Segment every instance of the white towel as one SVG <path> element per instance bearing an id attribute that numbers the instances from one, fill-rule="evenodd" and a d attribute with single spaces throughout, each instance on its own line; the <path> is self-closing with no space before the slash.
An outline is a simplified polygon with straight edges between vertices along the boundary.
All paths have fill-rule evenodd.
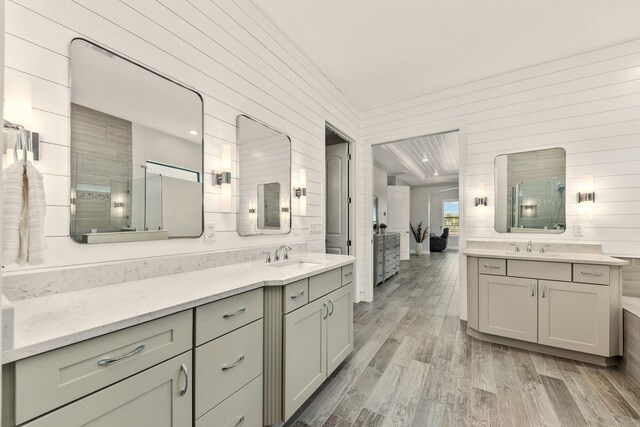
<path id="1" fill-rule="evenodd" d="M 2 256 L 4 265 L 16 263 L 19 254 L 20 244 L 20 228 L 22 220 L 23 200 L 23 184 L 24 166 L 20 163 L 14 163 L 7 167 L 3 173 L 3 215 L 2 219 L 3 233 L 2 248 L 3 252 Z"/>
<path id="2" fill-rule="evenodd" d="M 46 249 L 46 243 L 44 233 L 44 223 L 46 207 L 45 196 L 42 176 L 31 163 L 27 162 L 26 166 L 20 163 L 15 163 L 6 168 L 3 174 L 3 188 L 4 192 L 3 203 L 3 264 L 17 263 L 23 265 L 27 263 L 38 264 L 43 262 Z"/>
<path id="3" fill-rule="evenodd" d="M 25 193 L 29 192 L 27 197 L 28 205 L 28 222 L 27 226 L 28 236 L 28 243 L 25 262 L 32 264 L 40 264 L 44 262 L 46 247 L 46 242 L 44 229 L 45 225 L 46 201 L 42 175 L 33 165 L 29 160 L 26 165 L 26 173 L 27 181 L 25 184 Z"/>

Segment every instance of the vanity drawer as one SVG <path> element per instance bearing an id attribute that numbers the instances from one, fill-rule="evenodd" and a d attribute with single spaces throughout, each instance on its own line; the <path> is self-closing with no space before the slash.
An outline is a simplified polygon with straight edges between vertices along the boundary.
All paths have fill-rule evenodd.
<path id="1" fill-rule="evenodd" d="M 192 345 L 192 311 L 189 310 L 55 350 L 16 362 L 15 369 L 16 423 L 20 424 L 51 410 L 89 394 L 189 350 Z"/>
<path id="2" fill-rule="evenodd" d="M 506 276 L 506 259 L 479 258 L 479 273 L 482 274 L 497 275 Z"/>
<path id="3" fill-rule="evenodd" d="M 571 282 L 572 278 L 571 263 L 561 263 L 541 261 L 535 261 L 515 260 L 509 259 L 507 262 L 507 276 L 541 279 L 563 281 Z"/>
<path id="4" fill-rule="evenodd" d="M 283 296 L 284 314 L 288 313 L 307 304 L 309 301 L 309 290 L 308 279 L 302 279 L 304 280 L 297 281 L 285 286 Z"/>
<path id="5" fill-rule="evenodd" d="M 353 272 L 353 264 L 348 264 L 350 265 L 343 266 L 342 269 L 342 286 L 352 282 L 354 273 Z"/>
<path id="6" fill-rule="evenodd" d="M 241 389 L 197 420 L 195 424 L 196 427 L 241 427 L 263 427 L 262 419 L 263 394 L 262 390 L 263 384 L 263 378 L 262 375 L 253 380 Z"/>
<path id="7" fill-rule="evenodd" d="M 313 276 L 309 278 L 309 301 L 312 301 L 321 297 L 341 287 L 342 285 L 341 269 L 338 268 L 333 270 Z"/>
<path id="8" fill-rule="evenodd" d="M 596 284 L 605 285 L 609 285 L 609 266 L 605 265 L 579 264 L 573 264 L 573 281 L 576 282 Z"/>
<path id="9" fill-rule="evenodd" d="M 198 418 L 219 404 L 262 373 L 263 357 L 263 321 L 261 319 L 208 343 L 196 349 L 195 368 L 195 417 Z"/>
<path id="10" fill-rule="evenodd" d="M 263 288 L 237 295 L 196 308 L 196 323 L 195 330 L 196 334 L 195 345 L 200 345 L 256 320 L 263 317 Z"/>

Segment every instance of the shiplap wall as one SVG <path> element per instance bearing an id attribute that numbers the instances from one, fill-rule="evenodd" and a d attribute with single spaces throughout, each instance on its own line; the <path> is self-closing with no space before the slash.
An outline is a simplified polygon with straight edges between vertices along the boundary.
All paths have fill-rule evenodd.
<path id="1" fill-rule="evenodd" d="M 55 0 L 15 0 L 6 3 L 6 73 L 29 79 L 32 83 L 35 128 L 40 132 L 43 143 L 38 168 L 44 173 L 47 198 L 46 230 L 48 247 L 46 267 L 65 266 L 186 253 L 213 251 L 307 241 L 311 250 L 324 250 L 324 234 L 309 234 L 309 223 L 324 223 L 323 197 L 325 120 L 359 142 L 359 115 L 357 109 L 319 70 L 285 34 L 251 0 Z M 69 235 L 69 45 L 74 37 L 83 37 L 132 59 L 199 92 L 204 97 L 205 179 L 205 222 L 216 222 L 216 241 L 211 243 L 198 239 L 91 246 L 73 243 Z M 296 231 L 288 235 L 240 237 L 236 232 L 236 214 L 219 213 L 219 189 L 211 185 L 211 172 L 219 163 L 220 143 L 236 144 L 236 116 L 243 113 L 253 117 L 290 136 L 292 141 L 292 169 L 306 168 L 307 172 L 308 215 L 301 218 L 293 207 L 293 223 Z M 232 191 L 237 199 L 237 182 Z"/>
<path id="2" fill-rule="evenodd" d="M 532 66 L 364 111 L 362 117 L 362 134 L 366 151 L 370 150 L 370 145 L 460 127 L 464 130 L 466 142 L 463 170 L 464 209 L 467 238 L 477 238 L 593 242 L 602 243 L 604 252 L 611 255 L 640 256 L 640 116 L 640 38 Z M 559 235 L 521 235 L 499 234 L 493 230 L 494 188 L 493 160 L 497 154 L 563 146 L 567 154 L 567 232 Z M 586 175 L 592 175 L 596 198 L 591 219 L 584 205 L 576 203 L 575 196 L 584 184 Z M 485 208 L 474 208 L 473 201 L 479 183 L 484 183 L 489 206 Z M 584 224 L 584 237 L 573 237 L 573 224 Z M 466 312 L 465 286 L 461 286 L 462 313 Z M 464 270 L 461 264 L 461 285 L 464 285 Z"/>

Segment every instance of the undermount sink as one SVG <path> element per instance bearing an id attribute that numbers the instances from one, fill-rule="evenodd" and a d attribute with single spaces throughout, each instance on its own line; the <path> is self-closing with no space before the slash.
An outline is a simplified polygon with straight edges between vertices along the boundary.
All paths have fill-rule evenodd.
<path id="1" fill-rule="evenodd" d="M 286 261 L 281 261 L 270 264 L 267 265 L 270 267 L 289 267 L 297 269 L 304 269 L 314 267 L 320 265 L 320 263 L 311 261 L 303 260 L 284 260 Z"/>

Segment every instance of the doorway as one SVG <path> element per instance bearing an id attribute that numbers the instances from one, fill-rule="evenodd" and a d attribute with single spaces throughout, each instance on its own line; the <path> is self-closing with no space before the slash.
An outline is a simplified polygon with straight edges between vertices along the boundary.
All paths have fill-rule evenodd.
<path id="1" fill-rule="evenodd" d="M 461 226 L 460 197 L 460 152 L 459 129 L 395 141 L 372 146 L 373 168 L 372 202 L 373 217 L 372 262 L 374 294 L 378 294 L 380 285 L 397 280 L 406 271 L 424 271 L 429 274 L 428 269 L 421 267 L 422 264 L 437 265 L 439 260 L 450 262 L 457 249 Z"/>
<path id="2" fill-rule="evenodd" d="M 352 204 L 350 175 L 351 171 L 351 140 L 339 131 L 327 123 L 325 129 L 325 216 L 326 220 L 325 247 L 326 253 L 347 255 L 352 254 L 352 241 L 351 237 L 352 223 Z"/>

